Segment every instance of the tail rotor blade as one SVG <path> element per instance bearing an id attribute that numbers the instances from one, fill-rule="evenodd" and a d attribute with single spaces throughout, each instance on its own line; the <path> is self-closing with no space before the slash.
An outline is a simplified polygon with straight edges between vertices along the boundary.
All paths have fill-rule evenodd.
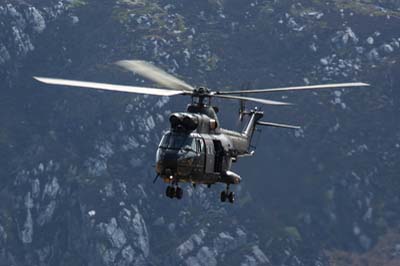
<path id="1" fill-rule="evenodd" d="M 242 122 L 244 117 L 245 107 L 245 101 L 242 99 L 240 99 L 239 102 L 239 118 L 240 122 Z"/>

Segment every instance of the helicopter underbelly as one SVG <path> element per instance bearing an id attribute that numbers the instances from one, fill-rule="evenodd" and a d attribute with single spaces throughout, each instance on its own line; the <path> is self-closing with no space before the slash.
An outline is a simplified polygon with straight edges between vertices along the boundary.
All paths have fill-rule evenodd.
<path id="1" fill-rule="evenodd" d="M 182 182 L 198 184 L 214 184 L 218 182 L 221 182 L 222 178 L 220 173 L 197 173 L 189 176 L 177 176 L 175 177 L 177 181 Z M 166 183 L 170 183 L 172 181 L 167 177 L 163 179 Z"/>

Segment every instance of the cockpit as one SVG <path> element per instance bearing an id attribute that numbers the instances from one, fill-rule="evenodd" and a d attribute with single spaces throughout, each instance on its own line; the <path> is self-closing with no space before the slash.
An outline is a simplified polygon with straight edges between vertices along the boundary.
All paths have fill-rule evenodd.
<path id="1" fill-rule="evenodd" d="M 174 133 L 168 132 L 163 137 L 160 143 L 159 148 L 161 149 L 182 150 L 192 151 L 197 152 L 198 150 L 195 139 L 191 135 L 187 134 Z"/>
<path id="2" fill-rule="evenodd" d="M 158 174 L 162 176 L 178 175 L 182 176 L 189 175 L 192 170 L 194 165 L 196 165 L 198 160 L 203 154 L 204 147 L 202 138 L 196 134 L 191 134 L 176 132 L 167 132 L 162 138 L 159 145 L 156 156 L 156 169 Z"/>

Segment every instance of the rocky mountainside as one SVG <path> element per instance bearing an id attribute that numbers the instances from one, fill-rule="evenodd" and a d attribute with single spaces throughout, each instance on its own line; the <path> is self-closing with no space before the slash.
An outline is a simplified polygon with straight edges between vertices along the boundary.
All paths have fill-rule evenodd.
<path id="1" fill-rule="evenodd" d="M 400 189 L 399 172 L 400 139 L 399 108 L 400 4 L 393 0 L 332 0 L 268 1 L 210 0 L 206 1 L 122 0 L 5 0 L 0 5 L 0 177 L 0 265 L 294 265 L 396 265 L 400 263 L 399 213 Z M 55 88 L 36 83 L 31 77 L 35 75 L 126 84 L 149 84 L 145 79 L 119 71 L 112 63 L 118 60 L 132 58 L 150 61 L 192 84 L 221 89 L 261 88 L 332 82 L 363 81 L 373 84 L 370 88 L 362 89 L 276 94 L 270 97 L 296 103 L 294 107 L 264 108 L 267 120 L 303 125 L 302 129 L 294 132 L 268 128 L 261 133 L 255 158 L 241 160 L 234 168 L 243 178 L 243 183 L 235 188 L 238 199 L 234 205 L 221 204 L 217 196 L 224 186 L 200 187 L 185 186 L 184 197 L 181 201 L 167 199 L 164 195 L 165 184 L 154 184 L 154 153 L 163 130 L 169 126 L 166 119 L 168 112 L 182 110 L 188 101 L 184 98 L 161 98 L 74 89 Z M 223 126 L 235 128 L 237 107 L 235 102 L 216 102 L 220 107 Z"/>

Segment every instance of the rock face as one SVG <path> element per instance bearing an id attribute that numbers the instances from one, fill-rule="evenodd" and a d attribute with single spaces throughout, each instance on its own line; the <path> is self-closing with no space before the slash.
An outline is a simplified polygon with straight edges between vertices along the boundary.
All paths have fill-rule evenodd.
<path id="1" fill-rule="evenodd" d="M 4 1 L 7 3 L 2 3 L 0 7 L 0 15 L 2 19 L 2 23 L 0 25 L 1 36 L 0 43 L 0 64 L 4 64 L 11 60 L 14 61 L 22 58 L 35 49 L 35 47 L 33 43 L 36 37 L 46 29 L 46 23 L 48 23 L 55 19 L 66 10 L 66 1 L 51 1 L 47 7 L 40 7 L 39 9 L 33 5 L 26 3 L 18 3 L 18 1 Z"/>
<path id="2" fill-rule="evenodd" d="M 0 178 L 0 265 L 329 265 L 350 258 L 356 263 L 376 261 L 383 233 L 391 241 L 379 261 L 397 263 L 399 249 L 398 229 L 400 196 L 398 175 L 400 144 L 400 127 L 398 121 L 400 35 L 398 29 L 399 6 L 393 1 L 324 1 L 172 1 L 123 1 L 67 0 L 19 1 L 5 0 L 0 5 Z M 184 186 L 184 199 L 180 201 L 165 199 L 163 183 L 152 184 L 154 154 L 162 132 L 168 127 L 168 113 L 186 108 L 187 100 L 163 98 L 48 87 L 31 80 L 31 76 L 41 75 L 126 84 L 148 84 L 140 77 L 117 71 L 111 63 L 126 58 L 147 59 L 192 84 L 222 89 L 237 88 L 249 81 L 251 87 L 272 87 L 333 82 L 363 81 L 371 83 L 374 87 L 360 91 L 341 90 L 322 92 L 276 95 L 299 105 L 288 112 L 270 108 L 266 114 L 279 120 L 302 124 L 302 129 L 295 132 L 268 130 L 253 159 L 240 162 L 237 170 L 245 179 L 236 189 L 239 201 L 233 205 L 220 204 L 217 197 L 223 186 L 203 187 Z M 218 102 L 223 126 L 233 126 L 235 106 Z"/>
<path id="3" fill-rule="evenodd" d="M 131 265 L 129 264 L 140 265 L 145 264 L 146 259 L 149 255 L 149 237 L 147 231 L 146 225 L 141 215 L 136 207 L 133 207 L 135 214 L 132 216 L 131 210 L 125 209 L 121 210 L 119 221 L 120 225 L 117 223 L 117 219 L 113 217 L 110 219 L 109 223 L 100 223 L 97 227 L 99 236 L 106 239 L 110 246 L 98 245 L 97 254 L 102 257 L 102 262 L 106 265 Z"/>

